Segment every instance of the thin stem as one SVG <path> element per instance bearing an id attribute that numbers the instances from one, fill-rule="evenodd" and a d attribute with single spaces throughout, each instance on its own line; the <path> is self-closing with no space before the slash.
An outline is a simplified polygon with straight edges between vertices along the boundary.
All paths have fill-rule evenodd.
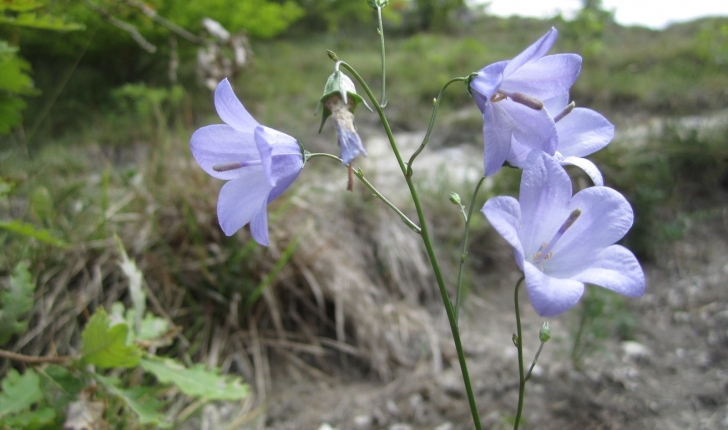
<path id="1" fill-rule="evenodd" d="M 399 152 L 390 127 L 383 110 L 377 101 L 371 90 L 363 79 L 351 66 L 344 62 L 340 62 L 341 66 L 350 71 L 365 91 L 375 106 L 392 148 L 395 156 L 406 181 L 417 212 L 421 230 L 421 236 L 433 269 L 447 314 L 461 369 L 471 412 L 476 430 L 482 430 L 479 415 L 475 401 L 473 388 L 471 384 L 459 331 L 454 315 L 453 307 L 448 295 L 436 255 L 432 245 L 422 207 L 417 191 Z"/>
<path id="2" fill-rule="evenodd" d="M 456 298 L 454 312 L 456 322 L 458 321 L 460 308 L 462 300 L 462 277 L 467 254 L 467 245 L 469 234 L 470 220 L 471 220 L 474 207 L 478 192 L 486 177 L 482 176 L 475 188 L 471 201 L 468 214 L 465 218 L 465 225 L 462 246 L 459 270 L 457 279 L 456 290 Z"/>
<path id="3" fill-rule="evenodd" d="M 539 347 L 536 353 L 533 361 L 526 375 L 525 380 L 526 381 L 527 381 L 531 378 L 533 369 L 534 368 L 539 357 L 543 347 L 546 344 L 543 342 L 541 342 Z"/>
<path id="4" fill-rule="evenodd" d="M 419 148 L 412 155 L 407 163 L 407 175 L 412 176 L 412 165 L 415 159 L 425 147 L 429 141 L 432 130 L 433 129 L 435 120 L 440 103 L 445 90 L 450 84 L 460 81 L 467 81 L 468 77 L 458 77 L 450 80 L 443 86 L 434 102 L 433 110 L 426 134 Z"/>
<path id="5" fill-rule="evenodd" d="M 400 216 L 401 220 L 414 231 L 419 234 L 421 233 L 421 228 L 412 221 L 398 208 L 392 203 L 365 178 L 363 171 L 359 168 L 355 168 L 353 172 L 372 193 Z M 340 158 L 334 155 L 325 153 L 310 153 L 307 155 L 308 159 L 315 157 L 324 157 L 333 159 L 342 162 Z"/>
<path id="6" fill-rule="evenodd" d="M 0 350 L 0 357 L 29 364 L 57 363 L 63 363 L 69 361 L 74 357 L 66 356 L 46 357 L 30 356 L 25 355 L 11 352 L 10 351 Z"/>
<path id="7" fill-rule="evenodd" d="M 382 75 L 382 81 L 381 102 L 380 107 L 382 108 L 386 107 L 388 101 L 386 98 L 386 71 L 385 52 L 384 33 L 383 29 L 382 12 L 382 8 L 378 6 L 377 8 L 379 28 L 378 27 L 378 32 L 380 36 L 381 55 Z"/>
<path id="8" fill-rule="evenodd" d="M 520 423 L 525 393 L 525 388 L 526 380 L 524 372 L 523 353 L 523 346 L 521 322 L 518 296 L 520 287 L 526 277 L 521 277 L 516 285 L 514 295 L 515 311 L 517 326 L 517 340 L 516 344 L 518 352 L 519 378 L 519 398 L 517 412 L 514 424 L 514 430 L 518 429 Z"/>

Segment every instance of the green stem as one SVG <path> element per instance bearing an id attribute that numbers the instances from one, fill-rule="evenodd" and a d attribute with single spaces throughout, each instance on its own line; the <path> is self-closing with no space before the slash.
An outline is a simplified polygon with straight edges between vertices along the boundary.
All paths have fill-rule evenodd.
<path id="1" fill-rule="evenodd" d="M 468 371 L 462 344 L 457 323 L 455 319 L 452 303 L 448 295 L 436 255 L 430 239 L 429 233 L 419 197 L 413 182 L 399 152 L 390 127 L 383 110 L 377 101 L 371 90 L 363 79 L 351 66 L 344 62 L 340 62 L 341 66 L 347 69 L 357 80 L 365 91 L 377 110 L 395 156 L 406 181 L 416 209 L 421 230 L 421 236 L 433 269 L 447 314 L 461 369 L 470 408 L 476 430 L 482 430 L 479 415 L 475 401 L 474 394 Z"/>
<path id="2" fill-rule="evenodd" d="M 462 300 L 462 276 L 467 255 L 467 245 L 469 234 L 470 220 L 471 220 L 474 207 L 478 192 L 485 179 L 483 175 L 476 186 L 471 201 L 468 214 L 465 218 L 465 226 L 461 254 L 460 263 L 456 287 L 456 298 L 454 310 L 454 314 L 456 322 L 458 321 L 460 307 Z"/>
<path id="3" fill-rule="evenodd" d="M 419 234 L 421 233 L 421 228 L 412 221 L 398 208 L 392 203 L 365 178 L 363 171 L 359 168 L 355 168 L 353 172 L 372 193 L 389 207 L 398 214 L 403 222 L 414 231 Z M 342 162 L 340 158 L 334 155 L 326 153 L 307 153 L 307 159 L 315 157 L 324 157 L 333 159 Z"/>
<path id="4" fill-rule="evenodd" d="M 425 147 L 429 141 L 430 137 L 441 100 L 445 90 L 449 85 L 455 82 L 463 81 L 467 81 L 468 77 L 457 77 L 459 78 L 454 78 L 449 81 L 443 86 L 434 102 L 433 110 L 426 134 L 420 146 L 413 154 L 407 163 L 407 175 L 410 176 L 412 175 L 412 165 L 415 159 L 421 152 Z"/>
<path id="5" fill-rule="evenodd" d="M 526 277 L 522 277 L 516 284 L 514 295 L 515 311 L 517 326 L 517 340 L 516 344 L 518 352 L 519 376 L 519 398 L 517 412 L 514 424 L 514 430 L 518 429 L 520 423 L 525 393 L 525 388 L 526 380 L 524 372 L 523 353 L 523 347 L 522 332 L 518 296 L 520 287 Z"/>
<path id="6" fill-rule="evenodd" d="M 382 12 L 382 8 L 377 6 L 378 20 L 379 25 L 378 32 L 380 36 L 382 75 L 382 87 L 381 102 L 380 107 L 382 108 L 386 107 L 388 101 L 386 98 L 386 71 L 385 52 L 384 33 L 383 29 Z"/>
<path id="7" fill-rule="evenodd" d="M 531 377 L 533 369 L 535 366 L 539 357 L 543 347 L 546 344 L 543 342 L 541 342 L 533 361 L 526 375 L 525 380 L 526 381 L 528 381 Z"/>

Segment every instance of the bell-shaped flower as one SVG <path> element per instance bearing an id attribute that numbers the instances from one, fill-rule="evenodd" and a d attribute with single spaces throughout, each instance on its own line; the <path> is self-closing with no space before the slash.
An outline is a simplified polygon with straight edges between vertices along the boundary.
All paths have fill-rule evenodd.
<path id="1" fill-rule="evenodd" d="M 636 257 L 627 249 L 614 243 L 621 239 L 632 225 L 633 213 L 629 204 L 621 194 L 607 187 L 589 187 L 572 196 L 571 181 L 562 166 L 553 158 L 539 151 L 531 151 L 522 175 L 519 200 L 511 197 L 496 197 L 487 201 L 482 211 L 496 231 L 513 247 L 517 263 L 523 272 L 530 300 L 536 311 L 542 316 L 552 316 L 563 312 L 575 305 L 583 294 L 585 283 L 594 284 L 631 297 L 642 296 L 645 288 L 645 277 Z"/>
<path id="2" fill-rule="evenodd" d="M 614 135 L 614 126 L 603 116 L 595 111 L 584 108 L 574 108 L 574 103 L 568 104 L 568 92 L 544 101 L 544 106 L 555 121 L 557 136 L 557 147 L 554 156 L 562 165 L 576 165 L 586 172 L 597 186 L 603 186 L 603 178 L 596 165 L 583 157 L 591 154 L 605 147 L 612 139 Z M 526 160 L 532 148 L 514 138 L 511 143 L 511 149 L 507 159 L 509 164 L 524 169 Z"/>
<path id="3" fill-rule="evenodd" d="M 303 155 L 300 145 L 293 137 L 259 124 L 247 111 L 235 95 L 228 80 L 224 79 L 216 88 L 214 99 L 217 112 L 225 124 L 205 126 L 197 130 L 191 137 L 191 150 L 196 161 L 207 173 L 217 178 L 229 181 L 222 187 L 218 199 L 217 210 L 219 222 L 225 234 L 229 236 L 250 222 L 251 235 L 258 243 L 265 246 L 269 245 L 267 214 L 267 205 L 287 189 L 297 177 L 303 166 Z"/>
<path id="4" fill-rule="evenodd" d="M 489 176 L 497 172 L 506 160 L 510 151 L 513 138 L 532 149 L 538 149 L 551 155 L 555 154 L 557 143 L 556 123 L 544 108 L 543 101 L 567 92 L 578 76 L 581 66 L 581 57 L 575 54 L 563 54 L 544 56 L 556 41 L 557 29 L 552 29 L 513 59 L 499 62 L 484 67 L 472 79 L 470 83 L 471 92 L 483 116 L 484 122 L 483 131 L 485 143 L 484 160 L 485 175 Z"/>

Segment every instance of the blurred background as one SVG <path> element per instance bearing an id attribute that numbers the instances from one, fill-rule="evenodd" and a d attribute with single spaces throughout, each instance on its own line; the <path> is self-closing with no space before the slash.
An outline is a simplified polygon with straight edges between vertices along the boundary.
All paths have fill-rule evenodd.
<path id="1" fill-rule="evenodd" d="M 146 386 L 160 417 L 151 419 L 117 392 L 98 390 L 107 407 L 92 428 L 155 428 L 161 421 L 175 428 L 324 428 L 324 422 L 338 429 L 471 428 L 443 308 L 420 241 L 360 185 L 347 194 L 345 168 L 313 159 L 294 186 L 269 207 L 271 247 L 258 247 L 246 229 L 226 238 L 217 224 L 216 197 L 222 183 L 207 176 L 190 157 L 189 138 L 198 127 L 221 122 L 213 110 L 212 91 L 225 76 L 256 121 L 296 137 L 310 151 L 338 152 L 334 130 L 328 123 L 319 135 L 315 108 L 332 67 L 327 48 L 355 67 L 377 95 L 382 83 L 376 12 L 363 0 L 0 0 L 0 327 L 1 349 L 30 356 L 71 356 L 78 353 L 89 317 L 98 309 L 133 305 L 130 273 L 140 273 L 151 320 L 165 322 L 145 352 L 241 377 L 251 390 L 241 401 L 205 401 L 138 369 L 111 371 L 125 389 Z M 648 295 L 631 301 L 591 287 L 578 307 L 552 321 L 554 340 L 548 344 L 527 401 L 526 428 L 557 429 L 728 428 L 728 301 L 724 285 L 728 277 L 728 5 L 714 1 L 670 2 L 586 0 L 533 1 L 391 0 L 382 13 L 387 53 L 387 116 L 406 155 L 418 146 L 429 123 L 433 99 L 445 82 L 517 54 L 553 26 L 560 30 L 554 52 L 578 52 L 585 62 L 570 95 L 577 105 L 599 111 L 618 127 L 614 143 L 591 157 L 604 173 L 606 185 L 623 192 L 635 210 L 635 225 L 622 243 L 638 255 L 648 275 Z M 477 213 L 472 223 L 462 327 L 486 428 L 508 428 L 517 401 L 517 368 L 510 338 L 513 329 L 512 288 L 519 276 L 509 248 Z M 446 91 L 418 178 L 449 285 L 454 283 L 460 256 L 462 221 L 457 207 L 447 201 L 448 192 L 457 191 L 467 205 L 482 168 L 482 117 L 463 87 L 455 84 Z M 78 375 L 76 389 L 54 383 L 18 410 L 5 409 L 0 395 L 0 428 L 61 428 L 89 381 Z M 355 121 L 371 156 L 361 162 L 367 177 L 407 213 L 411 212 L 376 115 L 359 108 Z M 494 195 L 517 195 L 520 171 L 505 168 L 478 194 L 477 208 Z M 6 375 L 43 367 L 3 358 L 0 373 Z M 535 352 L 541 320 L 528 308 L 524 326 L 534 332 L 529 357 Z M 16 420 L 20 412 L 32 415 L 44 407 L 55 412 L 35 424 Z M 586 175 L 571 169 L 576 189 L 591 185 Z M 125 253 L 138 267 L 138 272 L 124 269 Z"/>

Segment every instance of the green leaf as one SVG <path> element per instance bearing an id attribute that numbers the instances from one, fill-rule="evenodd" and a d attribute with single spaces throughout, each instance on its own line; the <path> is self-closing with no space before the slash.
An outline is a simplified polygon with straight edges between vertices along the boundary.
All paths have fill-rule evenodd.
<path id="1" fill-rule="evenodd" d="M 119 380 L 116 378 L 109 378 L 98 375 L 94 376 L 106 389 L 111 394 L 118 397 L 132 410 L 138 415 L 140 424 L 153 424 L 159 427 L 169 427 L 170 423 L 166 422 L 164 415 L 159 411 L 163 405 L 153 394 L 153 389 L 146 387 L 137 387 L 129 389 L 123 389 L 119 387 Z"/>
<path id="2" fill-rule="evenodd" d="M 23 12 L 15 17 L 4 15 L 0 15 L 0 24 L 4 24 L 16 26 L 40 29 L 60 31 L 72 31 L 85 29 L 84 25 L 76 23 L 68 23 L 64 21 L 64 19 L 45 14 L 38 15 L 34 12 Z"/>
<path id="3" fill-rule="evenodd" d="M 32 309 L 33 303 L 33 297 L 36 287 L 32 280 L 26 264 L 22 262 L 18 264 L 10 277 L 10 289 L 0 292 L 0 345 L 6 344 L 13 335 L 24 332 L 27 329 L 28 321 L 22 317 Z"/>
<path id="4" fill-rule="evenodd" d="M 0 11 L 7 10 L 18 12 L 25 12 L 33 10 L 42 7 L 43 3 L 33 0 L 0 0 Z"/>
<path id="5" fill-rule="evenodd" d="M 22 411 L 43 399 L 43 394 L 40 388 L 40 380 L 37 374 L 33 370 L 29 369 L 21 376 L 15 369 L 10 369 L 6 377 L 2 383 L 2 392 L 0 395 L 0 417 Z"/>
<path id="6" fill-rule="evenodd" d="M 0 420 L 0 428 L 31 430 L 35 430 L 46 429 L 55 422 L 56 413 L 52 408 L 45 406 L 41 406 L 37 409 L 32 411 L 23 411 L 11 416 L 6 417 Z"/>
<path id="7" fill-rule="evenodd" d="M 49 230 L 41 229 L 36 229 L 33 225 L 17 220 L 13 220 L 11 221 L 0 221 L 0 228 L 4 229 L 23 236 L 32 238 L 45 243 L 62 248 L 69 246 L 63 241 L 53 236 L 53 235 Z M 0 134 L 2 134 L 1 121 L 0 119 Z M 0 105 L 0 114 L 2 113 L 2 109 Z"/>
<path id="8" fill-rule="evenodd" d="M 83 344 L 81 350 L 81 354 L 84 361 L 89 364 L 93 364 L 102 368 L 123 368 L 136 366 L 139 362 L 141 352 L 136 345 L 127 345 L 128 327 L 126 323 L 117 324 L 110 327 L 111 320 L 103 309 L 99 308 L 88 322 L 82 334 Z"/>
<path id="9" fill-rule="evenodd" d="M 56 364 L 47 366 L 43 371 L 48 378 L 53 381 L 55 387 L 58 387 L 71 397 L 76 398 L 81 391 L 86 385 L 82 379 L 65 368 Z"/>
<path id="10" fill-rule="evenodd" d="M 171 359 L 162 359 L 143 358 L 140 362 L 140 366 L 145 370 L 155 375 L 161 383 L 174 383 L 181 391 L 190 396 L 197 396 L 207 400 L 239 400 L 245 398 L 248 394 L 248 387 L 239 377 L 229 377 L 221 376 L 217 372 L 206 370 L 203 365 L 196 365 L 190 368 L 186 368 L 180 363 Z"/>
<path id="11" fill-rule="evenodd" d="M 149 313 L 147 313 L 141 324 L 141 329 L 139 333 L 135 338 L 139 340 L 154 340 L 159 338 L 163 335 L 167 333 L 169 326 L 169 322 L 163 318 L 155 316 Z M 133 314 L 133 309 L 128 312 Z"/>

